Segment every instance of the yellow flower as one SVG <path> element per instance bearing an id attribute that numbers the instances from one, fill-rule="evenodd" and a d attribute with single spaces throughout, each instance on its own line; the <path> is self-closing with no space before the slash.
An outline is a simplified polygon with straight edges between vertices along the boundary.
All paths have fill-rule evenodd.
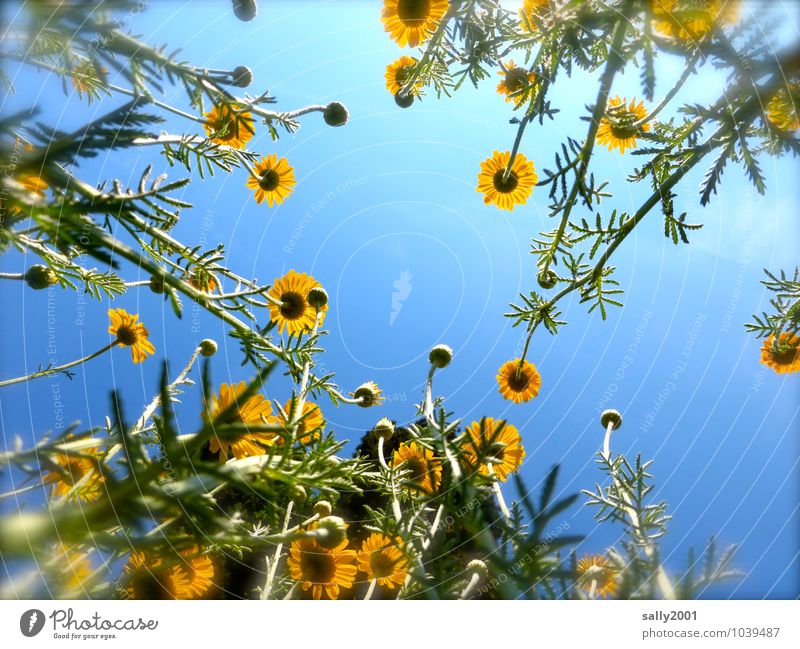
<path id="1" fill-rule="evenodd" d="M 117 337 L 117 344 L 131 347 L 133 363 L 141 363 L 150 355 L 156 353 L 153 345 L 148 339 L 149 333 L 142 323 L 138 321 L 138 314 L 130 314 L 123 309 L 109 309 L 110 325 L 108 332 Z"/>
<path id="2" fill-rule="evenodd" d="M 497 86 L 497 93 L 505 96 L 505 102 L 514 101 L 515 105 L 520 105 L 528 96 L 528 90 L 535 81 L 536 75 L 523 68 L 517 66 L 513 60 L 509 60 L 505 66 L 505 70 L 501 70 L 497 73 L 504 78 Z"/>
<path id="3" fill-rule="evenodd" d="M 24 190 L 33 195 L 33 203 L 38 204 L 43 202 L 45 198 L 45 192 L 48 188 L 47 184 L 39 175 L 27 173 L 23 174 L 22 173 L 13 179 L 22 186 Z M 23 202 L 11 205 L 9 209 L 10 213 L 18 217 L 22 217 L 30 210 L 30 206 Z"/>
<path id="4" fill-rule="evenodd" d="M 271 403 L 261 394 L 257 392 L 242 402 L 238 397 L 247 389 L 247 384 L 243 381 L 236 385 L 220 384 L 219 396 L 212 394 L 205 418 L 217 425 L 234 424 L 264 424 L 272 411 Z M 268 432 L 245 432 L 233 437 L 226 435 L 225 439 L 221 439 L 215 435 L 211 438 L 209 447 L 210 453 L 219 454 L 219 460 L 228 460 L 232 455 L 237 459 L 266 454 L 265 447 L 275 443 L 276 434 Z M 235 404 L 233 411 L 223 419 L 218 418 L 226 409 Z"/>
<path id="5" fill-rule="evenodd" d="M 484 204 L 492 203 L 501 209 L 513 210 L 514 206 L 526 203 L 531 194 L 538 179 L 533 162 L 528 160 L 520 152 L 515 156 L 509 175 L 504 178 L 506 168 L 510 159 L 510 152 L 501 153 L 495 150 L 492 156 L 481 163 L 481 171 L 478 176 L 477 191 L 484 194 Z"/>
<path id="6" fill-rule="evenodd" d="M 104 486 L 104 478 L 101 472 L 99 460 L 96 449 L 90 448 L 82 450 L 76 454 L 68 454 L 64 453 L 55 455 L 51 458 L 55 465 L 43 478 L 44 483 L 53 485 L 52 497 L 63 497 L 68 496 L 86 502 L 99 498 L 103 494 Z"/>
<path id="7" fill-rule="evenodd" d="M 636 136 L 651 129 L 648 123 L 639 126 L 632 125 L 648 115 L 642 101 L 636 104 L 635 98 L 626 106 L 627 99 L 621 99 L 617 96 L 609 101 L 607 110 L 605 115 L 601 120 L 597 133 L 596 140 L 598 144 L 607 145 L 609 152 L 619 148 L 621 155 L 625 153 L 626 148 L 636 149 Z"/>
<path id="8" fill-rule="evenodd" d="M 440 461 L 434 455 L 432 451 L 413 442 L 403 444 L 394 452 L 391 465 L 395 469 L 403 470 L 409 474 L 405 479 L 406 491 L 413 494 L 419 492 L 429 495 L 435 494 L 441 485 L 442 470 Z"/>
<path id="9" fill-rule="evenodd" d="M 358 571 L 354 564 L 355 550 L 347 550 L 348 541 L 346 538 L 333 548 L 326 548 L 319 544 L 316 539 L 298 539 L 293 542 L 289 551 L 288 564 L 291 578 L 300 583 L 304 591 L 311 589 L 313 598 L 320 601 L 324 593 L 331 600 L 338 599 L 341 588 L 349 589 L 353 584 Z"/>
<path id="10" fill-rule="evenodd" d="M 579 584 L 585 591 L 593 595 L 598 595 L 603 597 L 612 596 L 616 593 L 617 587 L 616 579 L 619 572 L 602 556 L 598 555 L 587 555 L 578 562 L 577 570 Z"/>
<path id="11" fill-rule="evenodd" d="M 45 199 L 45 192 L 48 188 L 48 184 L 39 176 L 34 174 L 24 174 L 16 179 L 25 189 L 36 196 L 40 200 Z"/>
<path id="12" fill-rule="evenodd" d="M 521 367 L 519 358 L 508 361 L 501 366 L 496 377 L 499 385 L 499 390 L 503 397 L 516 403 L 527 402 L 532 398 L 537 396 L 542 383 L 540 374 L 534 364 L 523 360 Z"/>
<path id="13" fill-rule="evenodd" d="M 321 438 L 322 430 L 325 424 L 325 421 L 321 411 L 317 404 L 307 401 L 303 404 L 302 417 L 298 425 L 296 435 L 296 441 L 302 444 L 309 444 Z M 279 425 L 288 426 L 290 420 L 292 416 L 292 410 L 296 403 L 295 399 L 289 399 L 284 406 L 284 410 L 286 417 L 279 415 L 272 416 L 267 419 L 268 423 L 273 423 Z M 283 441 L 280 437 L 279 444 Z"/>
<path id="14" fill-rule="evenodd" d="M 774 345 L 774 336 L 770 335 L 763 343 L 761 351 L 761 363 L 768 366 L 778 373 L 795 373 L 800 371 L 800 337 L 790 332 L 785 332 L 780 334 L 777 345 Z"/>
<path id="15" fill-rule="evenodd" d="M 296 335 L 309 331 L 313 328 L 318 311 L 308 301 L 309 291 L 313 288 L 322 286 L 311 276 L 291 270 L 281 278 L 276 278 L 267 294 L 272 298 L 269 303 L 270 317 L 271 321 L 277 324 L 280 333 L 287 329 L 290 334 Z M 320 327 L 329 306 L 325 303 L 320 310 Z"/>
<path id="16" fill-rule="evenodd" d="M 550 7 L 550 0 L 524 0 L 523 6 L 520 10 L 520 26 L 523 31 L 534 31 L 538 28 L 533 18 L 534 17 L 541 19 Z"/>
<path id="17" fill-rule="evenodd" d="M 781 129 L 787 131 L 795 131 L 800 129 L 800 120 L 798 117 L 797 105 L 794 99 L 800 92 L 800 83 L 796 82 L 790 82 L 788 88 L 783 88 L 771 97 L 767 104 L 766 109 L 768 119 L 776 126 Z"/>
<path id="18" fill-rule="evenodd" d="M 54 549 L 52 563 L 57 573 L 56 577 L 61 588 L 63 596 L 75 597 L 83 594 L 85 582 L 91 575 L 93 571 L 91 563 L 86 553 L 75 550 L 60 542 Z"/>
<path id="19" fill-rule="evenodd" d="M 506 481 L 509 474 L 516 472 L 525 456 L 525 452 L 520 435 L 516 427 L 503 421 L 487 417 L 478 422 L 474 422 L 465 429 L 465 440 L 462 447 L 468 464 L 482 475 L 491 475 L 486 461 L 491 460 L 491 472 L 501 481 Z"/>
<path id="20" fill-rule="evenodd" d="M 355 392 L 350 392 L 350 396 L 359 401 L 358 406 L 366 408 L 377 405 L 378 406 L 382 405 L 385 399 L 382 395 L 382 391 L 375 382 L 369 381 L 356 388 Z"/>
<path id="21" fill-rule="evenodd" d="M 293 167 L 289 165 L 286 158 L 277 159 L 277 154 L 272 154 L 266 158 L 262 158 L 254 167 L 257 177 L 250 174 L 246 182 L 246 186 L 254 191 L 256 201 L 260 205 L 265 199 L 269 207 L 282 204 L 287 197 L 293 193 L 296 182 Z"/>
<path id="22" fill-rule="evenodd" d="M 409 56 L 403 55 L 395 61 L 387 66 L 385 74 L 386 88 L 392 95 L 396 95 L 402 89 L 409 78 L 409 75 L 413 67 L 418 63 L 417 59 Z M 410 90 L 410 94 L 418 96 L 422 87 L 421 81 L 418 78 Z"/>
<path id="23" fill-rule="evenodd" d="M 664 35 L 672 37 L 682 41 L 695 41 L 700 39 L 708 33 L 715 24 L 735 24 L 739 19 L 740 0 L 652 0 L 652 8 L 654 19 L 654 28 Z"/>
<path id="24" fill-rule="evenodd" d="M 93 61 L 87 59 L 79 64 L 73 69 L 73 73 L 71 77 L 71 83 L 74 89 L 78 92 L 79 96 L 89 92 L 92 87 L 97 85 L 97 79 L 100 73 L 104 74 L 109 71 L 103 66 L 98 69 L 95 65 Z"/>
<path id="25" fill-rule="evenodd" d="M 448 8 L 448 0 L 384 0 L 384 7 L 382 11 L 382 20 L 385 30 L 398 45 L 402 47 L 407 46 L 416 47 L 426 42 L 432 35 Z"/>
<path id="26" fill-rule="evenodd" d="M 392 589 L 403 584 L 408 572 L 408 562 L 402 550 L 402 541 L 399 537 L 391 538 L 380 533 L 372 533 L 363 543 L 361 549 L 357 555 L 358 568 L 366 574 L 369 580 L 377 580 L 378 585 L 385 586 Z"/>
<path id="27" fill-rule="evenodd" d="M 124 569 L 127 579 L 126 592 L 130 599 L 170 599 L 181 600 L 200 599 L 208 596 L 212 591 L 217 570 L 214 562 L 209 555 L 202 552 L 201 548 L 194 546 L 180 552 L 166 556 L 152 552 L 133 551 Z"/>
<path id="28" fill-rule="evenodd" d="M 204 127 L 206 134 L 214 143 L 229 146 L 235 149 L 244 149 L 247 142 L 254 136 L 254 123 L 250 111 L 243 110 L 244 106 L 237 104 L 218 104 L 209 112 L 205 114 L 205 120 Z"/>
<path id="29" fill-rule="evenodd" d="M 218 283 L 216 277 L 212 274 L 200 267 L 196 267 L 189 277 L 189 284 L 199 291 L 209 293 L 213 292 L 217 289 Z"/>

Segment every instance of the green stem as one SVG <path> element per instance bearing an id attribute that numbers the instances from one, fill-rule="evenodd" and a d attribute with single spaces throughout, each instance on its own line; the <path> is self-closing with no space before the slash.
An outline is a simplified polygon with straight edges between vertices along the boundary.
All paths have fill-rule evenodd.
<path id="1" fill-rule="evenodd" d="M 110 350 L 117 345 L 120 344 L 118 340 L 115 341 L 95 352 L 77 360 L 58 366 L 51 367 L 47 369 L 38 371 L 31 374 L 11 379 L 0 381 L 0 387 L 3 387 L 35 379 L 41 377 L 58 373 L 86 362 L 91 360 Z"/>

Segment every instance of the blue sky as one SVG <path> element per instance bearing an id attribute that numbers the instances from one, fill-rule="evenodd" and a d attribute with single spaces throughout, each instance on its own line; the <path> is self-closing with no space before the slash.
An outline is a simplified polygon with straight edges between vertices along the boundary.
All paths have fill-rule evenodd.
<path id="1" fill-rule="evenodd" d="M 279 208 L 255 204 L 243 171 L 192 183 L 182 196 L 196 207 L 185 211 L 175 233 L 186 243 L 225 244 L 228 264 L 238 272 L 269 282 L 291 268 L 313 274 L 332 295 L 324 363 L 346 390 L 372 378 L 389 396 L 381 411 L 321 406 L 338 437 L 355 440 L 381 416 L 410 421 L 424 386 L 429 346 L 443 341 L 455 349 L 455 360 L 437 379 L 435 389 L 466 424 L 483 416 L 506 418 L 521 430 L 528 454 L 521 475 L 535 491 L 550 465 L 561 463 L 561 495 L 591 487 L 600 476 L 593 462 L 603 440 L 598 413 L 609 406 L 621 410 L 626 421 L 612 441 L 613 449 L 654 459 L 655 498 L 668 500 L 673 517 L 662 553 L 669 568 L 681 569 L 690 545 L 700 547 L 714 534 L 721 544 L 742 543 L 734 563 L 746 576 L 705 594 L 726 597 L 796 597 L 799 591 L 798 436 L 800 413 L 797 376 L 780 376 L 758 364 L 760 342 L 743 330 L 752 313 L 768 308 L 761 268 L 793 268 L 798 249 L 796 161 L 763 159 L 769 194 L 759 197 L 739 169 L 728 166 L 720 194 L 703 210 L 696 195 L 704 168 L 691 173 L 679 188 L 676 206 L 705 227 L 679 248 L 663 237 L 662 219 L 652 213 L 613 257 L 626 302 L 604 322 L 571 297 L 562 306 L 568 324 L 556 338 L 536 333 L 530 357 L 544 377 L 540 396 L 519 406 L 501 399 L 494 378 L 498 366 L 520 352 L 521 334 L 502 315 L 520 292 L 535 288 L 535 260 L 529 253 L 530 237 L 554 226 L 547 216 L 547 192 L 537 189 L 529 203 L 509 214 L 484 205 L 475 187 L 480 162 L 495 150 L 509 150 L 514 136 L 510 106 L 494 93 L 495 78 L 439 102 L 431 95 L 404 112 L 384 88 L 384 66 L 402 54 L 381 30 L 378 2 L 337 2 L 266 2 L 258 19 L 245 25 L 220 9 L 224 2 L 160 3 L 129 23 L 151 43 L 183 47 L 183 58 L 215 69 L 247 64 L 254 72 L 253 94 L 269 88 L 283 111 L 338 99 L 347 105 L 352 119 L 343 129 L 327 128 L 317 113 L 304 118 L 301 130 L 274 143 L 263 128 L 251 143 L 253 150 L 288 157 L 299 182 L 293 195 Z M 0 424 L 6 445 L 16 434 L 29 441 L 65 420 L 101 425 L 112 385 L 121 390 L 130 419 L 150 399 L 157 384 L 159 361 L 133 366 L 127 350 L 116 350 L 78 369 L 72 382 L 61 375 L 4 389 L 0 397 Z M 63 363 L 107 344 L 107 304 L 60 290 L 32 292 L 16 282 L 1 281 L 0 298 L 6 315 L 0 347 L 3 378 L 31 371 L 51 360 Z M 218 321 L 191 311 L 180 321 L 160 298 L 145 288 L 124 295 L 112 304 L 141 314 L 157 350 L 156 357 L 181 367 L 199 339 L 212 336 L 221 344 L 212 366 L 215 382 L 247 379 L 238 350 Z M 552 94 L 558 121 L 530 127 L 520 149 L 541 170 L 566 135 L 585 132 L 579 118 L 597 90 L 594 76 L 562 77 Z M 3 111 L 36 102 L 45 118 L 67 130 L 114 104 L 110 101 L 88 108 L 46 73 L 23 70 Z M 177 179 L 186 175 L 149 149 L 83 162 L 79 172 L 88 180 L 115 177 L 133 185 L 148 162 Z M 624 182 L 636 159 L 599 150 L 592 165 L 614 193 L 600 211 L 635 209 L 648 188 Z M 588 535 L 581 551 L 597 552 L 620 539 L 615 525 L 595 526 L 590 509 L 580 506 L 565 515 L 570 532 Z M 708 69 L 687 84 L 682 98 L 701 103 L 716 99 L 723 80 Z M 188 393 L 178 414 L 187 432 L 199 423 L 199 399 Z M 678 61 L 660 60 L 658 98 L 681 70 Z M 636 69 L 615 82 L 614 93 L 640 96 Z M 171 116 L 163 128 L 170 132 L 197 132 L 195 125 Z M 285 400 L 289 384 L 281 377 L 266 387 L 269 397 Z M 23 258 L 13 253 L 0 258 L 0 271 L 19 271 Z M 140 279 L 135 268 L 125 267 L 125 280 Z M 398 310 L 393 292 L 408 293 Z M 48 316 L 55 336 L 48 352 Z M 182 95 L 170 94 L 173 103 L 184 106 Z"/>

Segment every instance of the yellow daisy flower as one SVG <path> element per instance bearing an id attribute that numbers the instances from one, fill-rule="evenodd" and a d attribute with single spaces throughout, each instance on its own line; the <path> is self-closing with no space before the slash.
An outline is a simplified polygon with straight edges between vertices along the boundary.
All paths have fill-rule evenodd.
<path id="1" fill-rule="evenodd" d="M 382 20 L 385 30 L 398 45 L 402 47 L 407 46 L 416 47 L 426 42 L 431 36 L 448 9 L 449 4 L 448 0 L 384 0 L 384 7 L 382 11 Z"/>
<path id="2" fill-rule="evenodd" d="M 368 580 L 377 580 L 378 585 L 385 586 L 392 589 L 403 584 L 408 573 L 408 562 L 402 550 L 402 540 L 398 537 L 392 538 L 380 533 L 372 533 L 362 544 L 361 549 L 357 554 L 358 568 L 367 575 Z"/>
<path id="3" fill-rule="evenodd" d="M 740 0 L 652 0 L 652 10 L 654 18 L 654 29 L 662 34 L 683 41 L 697 41 L 707 34 L 715 24 L 734 24 L 739 21 L 740 11 Z"/>
<path id="4" fill-rule="evenodd" d="M 771 97 L 767 104 L 766 109 L 768 119 L 776 126 L 781 129 L 787 131 L 795 131 L 800 129 L 800 122 L 798 115 L 797 106 L 794 99 L 800 92 L 800 83 L 796 82 L 791 82 L 788 88 L 783 88 Z"/>
<path id="5" fill-rule="evenodd" d="M 45 199 L 45 192 L 48 188 L 48 184 L 39 176 L 34 174 L 24 174 L 16 179 L 26 190 L 36 195 L 39 200 Z"/>
<path id="6" fill-rule="evenodd" d="M 214 292 L 219 285 L 215 276 L 200 267 L 196 267 L 190 276 L 188 281 L 191 286 L 200 291 L 208 293 Z"/>
<path id="7" fill-rule="evenodd" d="M 132 552 L 123 570 L 127 578 L 126 593 L 130 599 L 171 599 L 180 600 L 201 599 L 210 595 L 214 587 L 217 570 L 215 563 L 208 554 L 200 554 L 201 548 L 194 546 L 170 556 L 138 551 Z"/>
<path id="8" fill-rule="evenodd" d="M 138 314 L 130 314 L 122 308 L 109 310 L 110 323 L 109 332 L 117 338 L 117 344 L 131 348 L 133 363 L 141 363 L 150 355 L 155 354 L 155 347 L 148 339 L 149 333 L 142 323 L 138 321 Z"/>
<path id="9" fill-rule="evenodd" d="M 577 570 L 579 585 L 588 593 L 604 597 L 613 596 L 617 590 L 617 578 L 618 572 L 603 556 L 597 555 L 587 555 L 578 562 Z"/>
<path id="10" fill-rule="evenodd" d="M 520 367 L 520 358 L 502 364 L 496 378 L 499 385 L 499 390 L 503 397 L 516 403 L 527 402 L 532 398 L 537 396 L 542 383 L 540 374 L 534 364 L 524 361 Z"/>
<path id="11" fill-rule="evenodd" d="M 52 497 L 58 497 L 69 496 L 78 500 L 86 502 L 99 498 L 103 494 L 104 488 L 104 478 L 101 472 L 96 448 L 80 450 L 80 455 L 72 454 L 57 454 L 51 458 L 57 466 L 48 472 L 43 478 L 43 484 L 53 484 Z"/>
<path id="12" fill-rule="evenodd" d="M 523 31 L 535 31 L 538 27 L 533 19 L 534 16 L 540 19 L 545 15 L 550 7 L 550 0 L 524 0 L 523 5 L 519 12 L 520 18 L 520 26 Z"/>
<path id="13" fill-rule="evenodd" d="M 54 548 L 52 564 L 57 572 L 56 577 L 62 590 L 62 595 L 71 597 L 83 595 L 85 582 L 91 575 L 93 571 L 91 562 L 86 554 L 75 550 L 65 544 L 61 543 Z"/>
<path id="14" fill-rule="evenodd" d="M 506 168 L 510 159 L 510 152 L 502 152 L 494 151 L 493 156 L 487 159 L 481 163 L 481 171 L 478 176 L 477 191 L 484 194 L 484 204 L 494 204 L 501 209 L 513 210 L 514 206 L 526 203 L 531 194 L 538 179 L 533 162 L 528 160 L 521 153 L 517 153 L 513 162 L 510 173 L 504 178 Z"/>
<path id="15" fill-rule="evenodd" d="M 647 113 L 642 101 L 637 104 L 635 98 L 626 106 L 627 99 L 622 99 L 618 96 L 609 101 L 605 116 L 601 119 L 596 138 L 598 144 L 607 145 L 609 152 L 619 148 L 621 155 L 625 153 L 626 148 L 636 149 L 636 136 L 643 132 L 650 131 L 650 125 L 646 123 L 634 128 L 634 123 L 646 117 Z"/>
<path id="16" fill-rule="evenodd" d="M 272 411 L 271 403 L 260 393 L 255 393 L 243 402 L 238 397 L 247 389 L 247 384 L 243 381 L 236 385 L 220 384 L 219 395 L 211 395 L 208 412 L 204 417 L 218 425 L 231 424 L 264 424 Z M 234 437 L 226 436 L 225 440 L 213 435 L 210 441 L 209 449 L 212 454 L 219 454 L 219 460 L 228 460 L 232 456 L 237 459 L 266 454 L 265 447 L 274 443 L 277 435 L 267 432 L 246 432 Z M 217 418 L 220 414 L 235 403 L 234 411 L 223 420 Z"/>
<path id="17" fill-rule="evenodd" d="M 521 104 L 527 95 L 527 91 L 534 82 L 536 77 L 534 73 L 517 66 L 513 60 L 509 60 L 505 65 L 505 70 L 501 69 L 498 73 L 503 79 L 498 85 L 496 90 L 498 94 L 505 95 L 505 102 L 513 101 L 517 105 Z"/>
<path id="18" fill-rule="evenodd" d="M 303 414 L 297 429 L 296 437 L 296 441 L 302 444 L 309 444 L 320 439 L 325 422 L 323 415 L 318 405 L 312 402 L 306 401 L 303 406 Z M 286 414 L 286 419 L 282 414 L 272 416 L 267 419 L 268 423 L 273 423 L 279 425 L 287 426 L 291 418 L 292 410 L 296 403 L 292 398 L 286 402 L 283 409 Z M 279 443 L 283 441 L 281 437 Z"/>
<path id="19" fill-rule="evenodd" d="M 219 104 L 214 106 L 212 110 L 204 115 L 205 119 L 204 127 L 207 137 L 217 144 L 230 146 L 235 149 L 245 149 L 247 142 L 254 136 L 254 122 L 250 111 L 242 110 L 244 106 L 237 104 L 231 105 Z"/>
<path id="20" fill-rule="evenodd" d="M 403 444 L 394 452 L 391 464 L 392 468 L 402 470 L 410 474 L 405 479 L 406 491 L 413 494 L 421 492 L 427 495 L 434 495 L 441 486 L 442 469 L 440 460 L 435 457 L 432 451 L 413 442 Z"/>
<path id="21" fill-rule="evenodd" d="M 288 564 L 291 577 L 301 584 L 301 588 L 305 591 L 311 590 L 313 599 L 320 600 L 324 594 L 331 600 L 338 599 L 342 588 L 347 589 L 353 585 L 358 570 L 354 564 L 356 551 L 346 549 L 349 541 L 345 538 L 340 544 L 330 549 L 322 546 L 314 539 L 299 539 L 294 541 L 289 549 Z"/>
<path id="22" fill-rule="evenodd" d="M 293 193 L 296 182 L 293 167 L 289 165 L 286 158 L 277 159 L 277 154 L 272 154 L 266 158 L 262 157 L 261 161 L 255 164 L 254 170 L 257 176 L 249 175 L 246 184 L 247 188 L 254 190 L 256 202 L 260 205 L 265 199 L 269 207 L 282 204 L 287 197 Z"/>
<path id="23" fill-rule="evenodd" d="M 45 198 L 45 192 L 48 188 L 48 184 L 39 176 L 35 174 L 21 174 L 14 178 L 26 191 L 33 195 L 34 199 L 33 202 L 37 204 L 43 202 Z M 29 205 L 24 204 L 15 204 L 10 207 L 9 211 L 16 216 L 21 216 L 25 214 L 26 210 L 29 210 Z"/>
<path id="24" fill-rule="evenodd" d="M 414 66 L 418 63 L 417 59 L 409 56 L 403 55 L 395 61 L 387 66 L 385 73 L 386 88 L 393 96 L 400 92 L 409 78 L 409 75 Z M 421 81 L 417 80 L 410 90 L 410 94 L 418 96 L 422 87 Z"/>
<path id="25" fill-rule="evenodd" d="M 516 427 L 503 421 L 487 417 L 478 422 L 474 422 L 465 429 L 465 438 L 462 446 L 468 465 L 483 475 L 491 474 L 486 460 L 491 460 L 493 474 L 501 481 L 506 481 L 509 474 L 516 472 L 521 465 L 525 452 L 520 435 Z"/>
<path id="26" fill-rule="evenodd" d="M 774 345 L 774 336 L 770 335 L 763 343 L 761 351 L 761 363 L 768 366 L 778 373 L 793 373 L 800 372 L 800 337 L 790 332 L 785 332 L 780 334 L 777 345 Z"/>
<path id="27" fill-rule="evenodd" d="M 287 329 L 290 334 L 297 335 L 312 330 L 318 312 L 308 301 L 309 290 L 322 285 L 311 276 L 291 270 L 281 278 L 276 278 L 267 294 L 273 299 L 269 303 L 270 317 L 271 321 L 277 324 L 280 333 Z M 321 307 L 320 326 L 323 321 L 328 308 L 327 303 Z M 274 301 L 281 302 L 277 305 Z"/>

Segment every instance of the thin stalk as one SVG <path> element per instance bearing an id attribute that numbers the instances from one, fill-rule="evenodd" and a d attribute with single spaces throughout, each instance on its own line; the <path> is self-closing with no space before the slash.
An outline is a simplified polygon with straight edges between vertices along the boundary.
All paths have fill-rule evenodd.
<path id="1" fill-rule="evenodd" d="M 119 339 L 115 341 L 95 352 L 77 360 L 58 366 L 52 367 L 23 376 L 11 379 L 0 381 L 0 387 L 3 387 L 35 379 L 44 376 L 55 374 L 76 366 L 89 361 L 108 351 L 119 344 Z"/>
<path id="2" fill-rule="evenodd" d="M 260 600 L 268 600 L 271 592 L 277 570 L 281 557 L 284 544 L 281 541 L 276 547 L 273 559 L 269 562 L 268 573 L 265 584 L 260 596 Z M 286 512 L 282 529 L 283 534 L 286 534 L 289 528 L 289 523 L 295 501 L 290 500 L 287 505 Z"/>

